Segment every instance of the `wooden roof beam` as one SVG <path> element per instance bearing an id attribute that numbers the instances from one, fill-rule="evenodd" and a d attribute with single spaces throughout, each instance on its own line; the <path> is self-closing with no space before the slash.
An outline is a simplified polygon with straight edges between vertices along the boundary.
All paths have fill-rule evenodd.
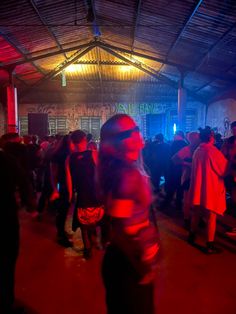
<path id="1" fill-rule="evenodd" d="M 169 56 L 174 49 L 177 45 L 182 36 L 189 24 L 192 19 L 200 6 L 202 4 L 203 0 L 198 0 L 193 6 L 191 13 L 186 19 L 183 27 L 178 34 L 175 40 L 170 47 L 168 51 L 165 59 L 165 63 L 163 63 L 159 70 L 160 73 L 163 67 L 166 63 L 169 57 Z"/>
<path id="2" fill-rule="evenodd" d="M 134 49 L 134 45 L 137 32 L 138 25 L 139 21 L 141 8 L 142 2 L 142 0 L 137 0 L 136 13 L 134 25 L 133 32 L 133 36 L 132 36 L 133 38 L 131 46 L 131 51 L 135 50 Z"/>
<path id="3" fill-rule="evenodd" d="M 29 60 L 29 59 L 22 50 L 18 47 L 17 46 L 6 34 L 3 34 L 0 30 L 0 36 L 2 36 L 17 52 L 21 54 L 24 60 L 23 63 L 28 63 L 28 62 L 32 64 L 36 69 L 38 71 L 42 74 L 44 75 L 45 73 L 35 64 L 33 60 Z M 2 64 L 1 67 L 6 68 L 8 68 L 10 66 L 15 68 L 16 66 L 15 62 L 10 64 Z"/>
<path id="4" fill-rule="evenodd" d="M 230 33 L 233 29 L 234 28 L 236 27 L 236 23 L 234 23 L 220 38 L 216 41 L 204 55 L 195 66 L 194 68 L 194 72 L 197 72 L 202 65 L 204 63 L 205 59 L 209 57 L 209 55 L 218 44 Z"/>
<path id="5" fill-rule="evenodd" d="M 70 60 L 65 61 L 60 64 L 52 71 L 47 74 L 41 79 L 39 80 L 27 90 L 26 91 L 22 96 L 25 96 L 26 93 L 31 90 L 37 86 L 41 85 L 44 82 L 56 76 L 57 75 L 67 67 L 75 62 L 85 55 L 95 47 L 96 46 L 90 46 L 88 47 L 82 51 L 78 52 L 71 57 Z"/>
<path id="6" fill-rule="evenodd" d="M 31 5 L 33 8 L 35 12 L 38 16 L 40 20 L 44 26 L 47 30 L 50 35 L 55 42 L 57 46 L 61 51 L 62 49 L 62 47 L 54 33 L 51 29 L 51 27 L 47 26 L 47 23 L 46 22 L 40 13 L 38 8 L 37 7 L 37 6 L 34 1 L 35 0 L 28 0 Z M 68 59 L 65 53 L 63 53 L 63 54 L 66 60 L 67 59 Z"/>
<path id="7" fill-rule="evenodd" d="M 180 69 L 186 73 L 189 72 L 195 72 L 194 67 L 190 66 L 186 66 L 175 62 L 167 61 L 169 60 L 166 61 L 163 59 L 151 56 L 141 53 L 132 51 L 128 49 L 112 45 L 107 43 L 103 41 L 97 41 L 97 45 L 103 47 L 101 46 L 105 47 L 125 53 L 129 55 L 133 55 L 145 59 L 172 66 L 178 69 L 179 70 Z M 213 78 L 222 80 L 228 82 L 230 82 L 230 80 L 226 79 L 223 77 L 219 75 L 212 75 L 202 72 L 197 72 L 200 74 L 205 75 L 209 77 L 213 77 Z"/>
<path id="8" fill-rule="evenodd" d="M 172 87 L 173 88 L 178 89 L 178 82 L 174 81 L 163 75 L 159 73 L 152 69 L 153 70 L 147 69 L 145 68 L 145 64 L 144 67 L 141 62 L 137 61 L 137 62 L 132 61 L 125 57 L 119 54 L 113 50 L 107 47 L 101 46 L 99 47 L 112 55 L 136 68 L 158 80 Z M 185 88 L 189 96 L 203 103 L 205 103 L 205 100 L 200 97 L 192 91 L 188 89 Z"/>
<path id="9" fill-rule="evenodd" d="M 95 42 L 94 40 L 90 42 L 85 44 L 77 45 L 68 48 L 64 48 L 58 51 L 55 51 L 43 54 L 38 56 L 32 57 L 25 56 L 23 60 L 21 60 L 13 62 L 5 63 L 1 65 L 0 66 L 1 67 L 5 67 L 9 65 L 11 65 L 15 66 L 30 62 L 32 62 L 43 59 L 47 58 L 61 54 L 68 52 L 72 52 L 71 51 L 83 49 L 89 47 L 95 47 Z M 1 31 L 0 34 L 2 37 Z M 23 52 L 22 55 L 23 57 Z"/>

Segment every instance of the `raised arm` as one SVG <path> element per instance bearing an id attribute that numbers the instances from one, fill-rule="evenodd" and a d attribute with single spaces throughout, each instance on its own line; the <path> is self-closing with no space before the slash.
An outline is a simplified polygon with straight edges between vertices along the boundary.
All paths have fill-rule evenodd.
<path id="1" fill-rule="evenodd" d="M 72 198 L 73 191 L 72 180 L 70 168 L 70 157 L 69 155 L 66 159 L 65 164 L 65 168 L 66 180 L 66 184 L 68 192 L 69 198 L 69 202 L 71 202 Z"/>

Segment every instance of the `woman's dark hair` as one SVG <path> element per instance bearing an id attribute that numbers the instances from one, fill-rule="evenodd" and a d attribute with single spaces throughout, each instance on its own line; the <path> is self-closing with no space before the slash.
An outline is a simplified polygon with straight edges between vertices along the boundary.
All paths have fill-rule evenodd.
<path id="1" fill-rule="evenodd" d="M 53 152 L 53 156 L 66 156 L 70 153 L 69 142 L 69 135 L 64 135 L 66 136 L 60 137 L 62 138 L 58 140 L 58 143 L 55 148 Z"/>
<path id="2" fill-rule="evenodd" d="M 200 133 L 199 135 L 201 142 L 208 143 L 210 140 L 213 135 L 214 137 L 214 131 L 208 126 L 204 127 L 206 128 L 199 128 L 199 133 Z"/>
<path id="3" fill-rule="evenodd" d="M 120 159 L 118 155 L 119 149 L 119 143 L 121 140 L 119 135 L 128 132 L 120 130 L 119 121 L 125 118 L 132 119 L 129 115 L 125 114 L 118 114 L 113 116 L 105 122 L 101 129 L 100 137 L 101 141 L 100 142 L 98 170 L 97 177 L 99 186 L 98 186 L 100 198 L 106 196 L 110 188 L 111 183 L 115 176 L 125 167 L 125 162 Z M 136 163 L 138 169 L 142 172 L 146 174 L 143 167 L 143 163 L 141 159 Z M 142 154 L 140 154 L 140 158 L 142 158 Z"/>
<path id="4" fill-rule="evenodd" d="M 93 135 L 90 133 L 88 133 L 87 136 L 87 140 L 88 142 L 92 140 L 93 139 Z"/>
<path id="5" fill-rule="evenodd" d="M 80 130 L 76 130 L 72 132 L 70 136 L 71 139 L 74 144 L 79 144 L 85 137 L 86 139 L 86 133 L 84 131 Z"/>
<path id="6" fill-rule="evenodd" d="M 230 126 L 231 128 L 231 129 L 235 127 L 236 127 L 236 121 L 233 121 Z"/>
<path id="7" fill-rule="evenodd" d="M 162 133 L 160 133 L 155 136 L 155 140 L 159 142 L 164 142 L 164 137 Z"/>

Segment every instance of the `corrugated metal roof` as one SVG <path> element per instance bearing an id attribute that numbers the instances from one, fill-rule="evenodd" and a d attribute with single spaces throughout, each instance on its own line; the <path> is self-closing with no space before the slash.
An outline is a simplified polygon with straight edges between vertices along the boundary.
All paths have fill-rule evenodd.
<path id="1" fill-rule="evenodd" d="M 86 0 L 82 1 L 56 0 L 1 0 L 0 5 L 0 67 L 17 64 L 14 73 L 29 85 L 33 85 L 36 81 L 54 77 L 53 71 L 65 67 L 65 62 L 71 62 L 77 52 L 81 52 L 87 47 L 79 45 L 101 42 L 113 45 L 112 49 L 115 53 L 111 55 L 106 46 L 106 52 L 98 46 L 77 60 L 89 64 L 84 64 L 79 71 L 67 75 L 70 80 L 85 80 L 92 81 L 100 86 L 103 82 L 123 82 L 127 85 L 129 81 L 140 82 L 153 82 L 157 85 L 164 84 L 167 92 L 177 86 L 181 71 L 185 72 L 185 86 L 198 97 L 210 98 L 232 86 L 236 79 L 236 2 L 231 0 L 224 1 L 218 0 L 177 0 L 173 1 L 161 0 Z M 122 71 L 122 67 L 119 63 L 125 63 L 123 57 L 132 61 L 132 52 L 135 59 L 135 53 L 139 53 L 138 64 L 146 69 L 145 73 L 137 69 Z M 5 82 L 7 78 L 4 71 L 0 71 L 0 81 Z M 24 88 L 20 81 L 16 81 L 19 89 Z M 117 57 L 117 53 L 121 56 L 122 61 Z M 146 58 L 139 59 L 145 53 Z M 61 75 L 56 75 L 57 80 Z"/>

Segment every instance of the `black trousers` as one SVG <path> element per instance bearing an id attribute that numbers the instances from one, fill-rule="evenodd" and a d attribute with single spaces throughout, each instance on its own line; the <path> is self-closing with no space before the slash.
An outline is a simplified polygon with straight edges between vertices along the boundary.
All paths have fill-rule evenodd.
<path id="1" fill-rule="evenodd" d="M 84 246 L 84 249 L 91 249 L 93 244 L 93 237 L 96 237 L 96 226 L 85 226 L 81 225 L 80 227 L 81 229 L 82 238 Z"/>
<path id="2" fill-rule="evenodd" d="M 19 228 L 17 225 L 12 228 L 6 229 L 7 228 L 1 228 L 0 235 L 0 313 L 2 314 L 9 313 L 14 303 L 14 297 L 15 275 L 15 271 L 16 263 L 19 251 Z M 4 229 L 7 231 L 3 233 Z"/>
<path id="3" fill-rule="evenodd" d="M 106 251 L 102 266 L 102 276 L 106 291 L 107 314 L 155 314 L 154 305 L 154 285 L 152 284 L 140 285 L 138 275 L 126 256 L 117 248 L 113 246 L 109 246 Z"/>
<path id="4" fill-rule="evenodd" d="M 69 210 L 70 204 L 68 200 L 68 193 L 66 189 L 60 190 L 60 195 L 59 199 L 55 201 L 57 203 L 55 204 L 56 210 L 56 223 L 57 233 L 58 237 L 66 237 L 65 226 L 65 224 L 67 216 Z"/>

